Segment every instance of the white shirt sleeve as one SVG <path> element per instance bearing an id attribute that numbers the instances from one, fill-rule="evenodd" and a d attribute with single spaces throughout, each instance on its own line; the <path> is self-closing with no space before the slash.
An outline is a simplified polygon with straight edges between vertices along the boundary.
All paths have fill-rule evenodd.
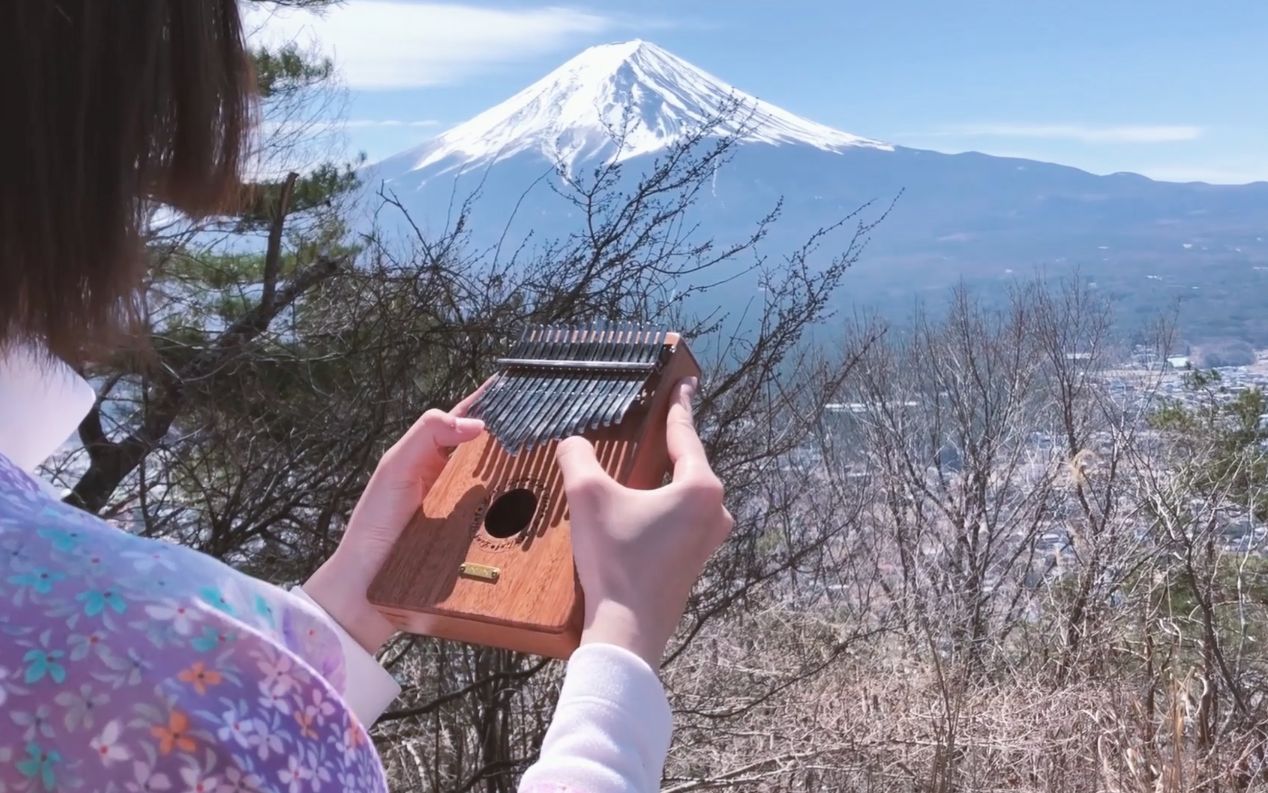
<path id="1" fill-rule="evenodd" d="M 349 708 L 365 728 L 371 726 L 401 692 L 401 687 L 390 674 L 315 601 L 297 585 L 291 589 L 291 593 L 312 606 L 329 623 L 339 640 L 345 664 L 345 689 L 342 696 Z"/>
<path id="2" fill-rule="evenodd" d="M 68 365 L 59 360 L 40 355 L 34 348 L 20 344 L 0 350 L 0 425 L 0 449 L 17 467 L 34 474 L 38 465 L 58 450 L 63 443 L 73 436 L 79 423 L 92 407 L 96 398 L 92 387 Z M 52 487 L 45 487 L 46 492 L 52 493 Z"/>
<path id="3" fill-rule="evenodd" d="M 520 793 L 571 791 L 579 793 L 652 793 L 659 789 L 664 764 L 670 743 L 672 720 L 664 690 L 655 672 L 638 655 L 611 645 L 593 644 L 582 646 L 571 655 L 555 714 L 544 740 L 538 761 L 525 772 L 519 787 Z"/>
<path id="4" fill-rule="evenodd" d="M 0 352 L 0 451 L 18 467 L 33 473 L 39 464 L 58 449 L 92 407 L 96 398 L 91 386 L 64 362 L 41 354 L 34 348 L 18 345 Z M 371 725 L 400 693 L 400 685 L 348 633 L 298 586 L 290 592 L 310 606 L 311 610 L 329 623 L 340 643 L 346 671 L 346 690 L 342 694 L 350 709 L 365 726 Z M 40 486 L 50 498 L 59 499 L 63 496 L 48 483 L 37 477 Z"/>

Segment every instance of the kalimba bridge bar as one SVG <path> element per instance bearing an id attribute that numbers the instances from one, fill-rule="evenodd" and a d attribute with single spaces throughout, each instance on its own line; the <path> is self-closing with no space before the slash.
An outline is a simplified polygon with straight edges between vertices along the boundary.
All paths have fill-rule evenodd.
<path id="1" fill-rule="evenodd" d="M 582 616 L 582 595 L 572 563 L 571 534 L 561 476 L 554 461 L 557 442 L 578 433 L 592 441 L 600 464 L 614 479 L 632 488 L 659 487 L 670 465 L 665 445 L 665 421 L 673 384 L 700 371 L 685 342 L 675 333 L 627 325 L 584 328 L 531 327 L 498 364 L 497 376 L 468 412 L 485 421 L 486 432 L 456 450 L 369 590 L 370 601 L 401 629 L 421 634 L 565 658 L 579 642 Z"/>

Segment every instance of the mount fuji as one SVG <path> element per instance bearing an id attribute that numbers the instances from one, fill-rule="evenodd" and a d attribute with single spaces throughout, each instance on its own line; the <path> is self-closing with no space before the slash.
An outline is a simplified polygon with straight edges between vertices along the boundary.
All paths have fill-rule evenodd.
<path id="1" fill-rule="evenodd" d="M 891 314 L 909 311 L 915 296 L 940 301 L 946 286 L 961 281 L 993 288 L 1041 270 L 1050 275 L 1078 274 L 1119 304 L 1119 318 L 1141 321 L 1180 300 L 1182 327 L 1190 338 L 1236 336 L 1268 345 L 1268 320 L 1261 311 L 1268 292 L 1268 183 L 1228 186 L 1158 182 L 1136 174 L 1096 175 L 1062 165 L 976 153 L 948 154 L 893 145 L 816 123 L 748 94 L 650 42 L 634 41 L 589 48 L 509 99 L 419 145 L 367 167 L 361 177 L 369 189 L 391 191 L 424 231 L 441 229 L 451 218 L 454 203 L 478 191 L 468 225 L 484 240 L 563 237 L 573 230 L 577 211 L 547 186 L 557 167 L 574 174 L 616 160 L 631 174 L 684 137 L 721 117 L 709 134 L 735 137 L 738 143 L 695 209 L 702 232 L 722 240 L 740 235 L 782 198 L 784 211 L 776 230 L 764 243 L 773 254 L 803 241 L 815 229 L 870 201 L 881 207 L 902 194 L 846 282 L 845 302 Z"/>
<path id="2" fill-rule="evenodd" d="M 627 160 L 665 150 L 681 137 L 719 118 L 716 135 L 736 136 L 744 144 L 799 145 L 833 153 L 857 146 L 892 151 L 893 147 L 811 122 L 745 93 L 649 42 L 637 40 L 620 44 L 592 47 L 509 99 L 419 147 L 404 152 L 383 163 L 389 173 L 403 166 L 432 178 L 460 169 L 489 164 L 530 152 L 573 169 L 595 161 Z M 619 149 L 613 140 L 612 129 L 622 129 L 622 143 Z M 730 105 L 743 109 L 730 113 Z"/>

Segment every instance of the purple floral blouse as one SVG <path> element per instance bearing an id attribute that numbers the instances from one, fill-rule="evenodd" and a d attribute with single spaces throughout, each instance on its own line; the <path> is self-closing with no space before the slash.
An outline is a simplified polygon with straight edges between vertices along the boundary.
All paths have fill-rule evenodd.
<path id="1" fill-rule="evenodd" d="M 190 549 L 134 536 L 48 497 L 36 482 L 0 454 L 0 793 L 66 791 L 113 793 L 159 791 L 207 793 L 387 790 L 381 763 L 365 731 L 341 700 L 343 661 L 337 639 L 320 617 L 297 599 Z"/>

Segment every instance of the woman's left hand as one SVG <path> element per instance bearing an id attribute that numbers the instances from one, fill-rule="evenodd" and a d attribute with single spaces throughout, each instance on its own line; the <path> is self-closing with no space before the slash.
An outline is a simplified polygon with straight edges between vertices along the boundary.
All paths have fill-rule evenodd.
<path id="1" fill-rule="evenodd" d="M 480 392 L 481 388 L 466 398 L 450 411 L 428 410 L 415 423 L 381 458 L 353 512 L 343 538 L 335 552 L 303 586 L 304 591 L 324 609 L 369 652 L 374 653 L 387 641 L 395 630 L 391 623 L 366 600 L 366 592 L 373 578 L 385 562 L 398 537 L 420 506 L 424 497 L 439 476 L 453 447 L 478 436 L 484 429 L 482 420 L 464 417 L 466 412 Z"/>

